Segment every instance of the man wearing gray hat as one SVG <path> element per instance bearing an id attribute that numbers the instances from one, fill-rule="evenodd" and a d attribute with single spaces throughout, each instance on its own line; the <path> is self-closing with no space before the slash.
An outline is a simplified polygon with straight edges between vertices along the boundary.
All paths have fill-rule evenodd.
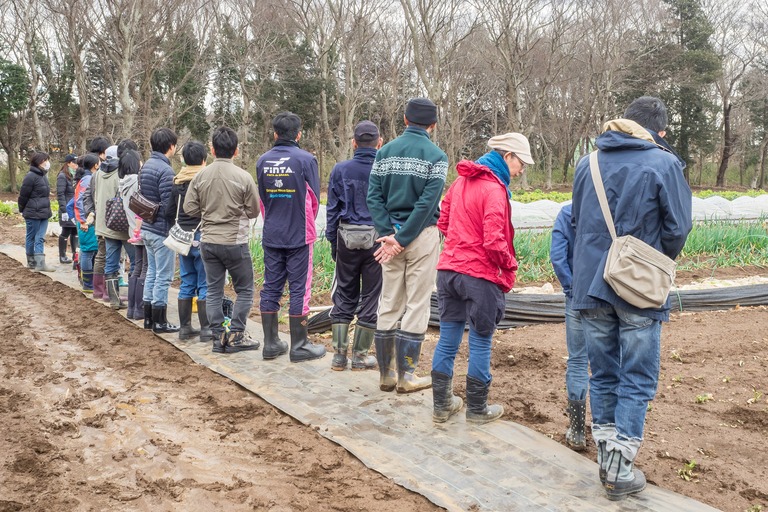
<path id="1" fill-rule="evenodd" d="M 381 266 L 374 258 L 376 233 L 366 200 L 371 170 L 378 149 L 383 144 L 378 128 L 373 122 L 366 120 L 355 125 L 353 142 L 354 158 L 336 164 L 331 173 L 328 188 L 326 237 L 331 244 L 333 258 L 336 263 L 332 297 L 333 305 L 331 312 L 334 354 L 332 362 L 332 370 L 341 371 L 347 368 L 348 333 L 351 321 L 357 315 L 351 361 L 351 370 L 375 369 L 376 361 L 368 352 L 373 340 L 382 281 Z"/>
<path id="2" fill-rule="evenodd" d="M 383 269 L 383 285 L 374 340 L 380 372 L 380 390 L 407 393 L 429 388 L 431 384 L 431 377 L 419 378 L 415 374 L 429 318 L 431 294 L 435 284 L 437 259 L 439 254 L 439 234 L 436 227 L 439 211 L 439 204 L 446 180 L 448 164 L 447 155 L 431 141 L 430 136 L 437 124 L 437 106 L 427 98 L 414 98 L 407 103 L 404 117 L 406 128 L 404 134 L 380 148 L 373 165 L 368 192 L 367 201 L 381 244 L 375 254 Z"/>

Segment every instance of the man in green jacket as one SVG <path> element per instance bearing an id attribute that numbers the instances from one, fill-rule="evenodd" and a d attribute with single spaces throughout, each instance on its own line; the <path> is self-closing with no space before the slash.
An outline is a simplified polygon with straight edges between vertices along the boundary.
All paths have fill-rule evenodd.
<path id="1" fill-rule="evenodd" d="M 406 105 L 404 119 L 407 128 L 401 136 L 383 146 L 376 156 L 371 173 L 367 201 L 381 244 L 375 255 L 383 268 L 383 285 L 374 340 L 380 372 L 380 390 L 407 393 L 429 388 L 432 384 L 429 377 L 419 378 L 415 373 L 430 314 L 430 298 L 436 282 L 436 266 L 439 254 L 439 235 L 436 225 L 439 215 L 439 205 L 446 179 L 448 164 L 447 155 L 431 141 L 430 136 L 437 124 L 437 106 L 427 98 L 414 98 Z"/>

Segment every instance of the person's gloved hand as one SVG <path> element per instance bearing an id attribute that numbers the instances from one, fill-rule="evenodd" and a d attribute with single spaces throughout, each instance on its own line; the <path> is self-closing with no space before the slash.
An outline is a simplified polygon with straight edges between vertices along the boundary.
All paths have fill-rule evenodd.
<path id="1" fill-rule="evenodd" d="M 337 248 L 336 244 L 331 244 L 331 256 L 333 261 L 335 262 L 336 260 L 337 252 Z"/>
<path id="2" fill-rule="evenodd" d="M 69 215 L 65 212 L 60 214 L 60 219 L 62 222 L 66 222 L 69 221 Z"/>
<path id="3" fill-rule="evenodd" d="M 93 224 L 95 220 L 95 216 L 93 212 L 92 212 L 88 214 L 86 221 L 86 223 L 88 226 L 93 225 Z"/>

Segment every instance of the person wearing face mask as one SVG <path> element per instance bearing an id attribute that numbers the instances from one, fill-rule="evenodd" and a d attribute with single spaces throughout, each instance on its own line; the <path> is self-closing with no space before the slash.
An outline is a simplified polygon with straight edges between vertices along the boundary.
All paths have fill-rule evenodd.
<path id="1" fill-rule="evenodd" d="M 465 160 L 457 164 L 458 177 L 448 191 L 442 203 L 437 227 L 446 237 L 443 251 L 438 261 L 438 300 L 440 315 L 440 337 L 433 356 L 432 367 L 433 401 L 433 422 L 442 423 L 462 408 L 462 399 L 454 395 L 452 390 L 454 361 L 468 321 L 469 360 L 466 381 L 467 423 L 482 424 L 499 418 L 503 413 L 503 406 L 486 404 L 491 381 L 490 364 L 493 334 L 505 311 L 505 294 L 513 288 L 518 267 L 514 245 L 514 228 L 511 221 L 510 181 L 524 172 L 525 166 L 533 163 L 528 139 L 520 133 L 508 133 L 490 138 L 487 145 L 492 149 L 474 162 Z"/>
<path id="2" fill-rule="evenodd" d="M 26 250 L 28 267 L 38 271 L 53 272 L 54 268 L 47 266 L 44 253 L 44 241 L 49 219 L 52 215 L 50 199 L 50 187 L 47 175 L 50 168 L 50 162 L 48 153 L 38 151 L 33 154 L 30 160 L 30 168 L 22 183 L 18 199 L 18 208 L 26 223 Z"/>
<path id="3" fill-rule="evenodd" d="M 63 264 L 68 264 L 73 262 L 66 255 L 67 244 L 70 243 L 74 259 L 78 245 L 77 228 L 74 223 L 67 213 L 65 207 L 74 196 L 74 188 L 73 179 L 78 167 L 77 162 L 77 156 L 73 154 L 69 154 L 65 157 L 63 166 L 62 166 L 57 177 L 56 190 L 59 207 L 59 221 L 61 228 L 61 233 L 59 237 L 59 261 Z"/>

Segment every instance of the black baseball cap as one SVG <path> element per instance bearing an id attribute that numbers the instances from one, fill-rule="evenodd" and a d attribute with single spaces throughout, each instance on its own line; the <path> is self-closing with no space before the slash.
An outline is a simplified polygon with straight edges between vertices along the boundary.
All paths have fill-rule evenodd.
<path id="1" fill-rule="evenodd" d="M 357 124 L 354 129 L 354 140 L 358 142 L 369 142 L 376 141 L 380 138 L 379 129 L 374 123 L 368 120 L 364 120 Z"/>
<path id="2" fill-rule="evenodd" d="M 67 154 L 64 159 L 64 163 L 76 162 L 78 157 L 76 155 L 72 154 Z"/>

